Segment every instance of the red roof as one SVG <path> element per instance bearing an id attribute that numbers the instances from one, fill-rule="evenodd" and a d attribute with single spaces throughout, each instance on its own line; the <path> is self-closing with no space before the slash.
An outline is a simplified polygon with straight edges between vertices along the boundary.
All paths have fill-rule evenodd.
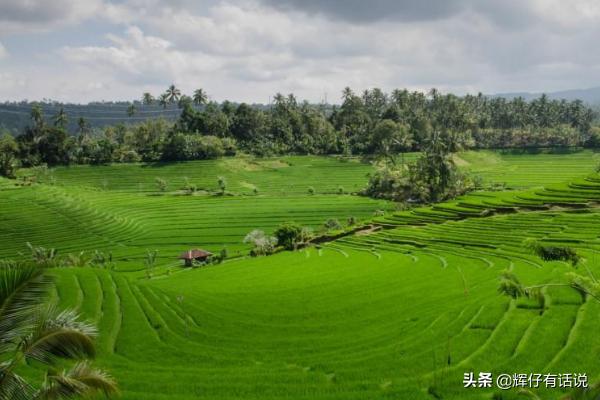
<path id="1" fill-rule="evenodd" d="M 182 253 L 179 257 L 179 259 L 192 259 L 205 258 L 212 255 L 212 253 L 208 252 L 208 251 L 200 249 L 193 249 Z"/>

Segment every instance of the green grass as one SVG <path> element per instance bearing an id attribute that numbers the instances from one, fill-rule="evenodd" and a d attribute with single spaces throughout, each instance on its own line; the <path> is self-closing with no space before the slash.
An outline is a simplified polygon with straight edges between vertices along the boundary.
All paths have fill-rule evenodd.
<path id="1" fill-rule="evenodd" d="M 371 166 L 354 160 L 341 162 L 334 158 L 314 157 L 291 157 L 280 160 L 225 159 L 218 161 L 158 165 L 118 165 L 106 167 L 75 166 L 54 169 L 41 181 L 54 183 L 22 188 L 7 186 L 0 195 L 0 218 L 7 228 L 0 230 L 0 257 L 13 257 L 26 250 L 25 242 L 56 248 L 62 253 L 96 249 L 113 252 L 121 269 L 140 269 L 147 249 L 158 249 L 161 264 L 177 264 L 176 255 L 191 247 L 202 247 L 216 252 L 225 247 L 234 255 L 245 253 L 249 246 L 242 244 L 243 237 L 253 229 L 261 229 L 270 234 L 282 222 L 293 221 L 319 230 L 328 218 L 338 218 L 343 224 L 351 216 L 360 219 L 370 218 L 377 209 L 393 210 L 392 204 L 350 194 L 365 186 Z M 211 192 L 186 195 L 181 191 L 184 175 L 191 182 L 208 191 L 217 191 L 217 177 L 224 176 L 228 183 L 227 194 L 223 196 Z M 160 192 L 153 182 L 158 175 L 170 183 L 166 192 Z M 315 188 L 315 194 L 308 195 L 308 187 Z M 254 186 L 260 189 L 256 195 L 253 190 Z M 338 188 L 343 186 L 344 192 L 340 194 Z"/>
<path id="2" fill-rule="evenodd" d="M 463 162 L 458 164 L 468 169 L 473 173 L 483 178 L 486 183 L 503 183 L 512 188 L 522 189 L 533 186 L 540 186 L 568 181 L 587 174 L 593 170 L 600 161 L 600 153 L 585 151 L 565 153 L 514 154 L 501 152 L 482 151 L 478 152 L 471 151 L 460 155 Z"/>
<path id="3" fill-rule="evenodd" d="M 55 184 L 18 188 L 0 180 L 0 256 L 15 257 L 27 241 L 57 248 L 63 252 L 97 249 L 112 250 L 117 261 L 116 271 L 90 268 L 49 270 L 58 282 L 56 296 L 61 305 L 75 308 L 100 327 L 98 364 L 110 370 L 118 380 L 125 399 L 434 399 L 433 392 L 445 399 L 492 398 L 494 389 L 462 389 L 462 373 L 586 372 L 592 381 L 600 377 L 599 351 L 600 305 L 565 286 L 545 289 L 546 309 L 524 300 L 514 301 L 497 293 L 499 272 L 510 268 L 526 285 L 565 282 L 565 274 L 573 268 L 561 262 L 542 262 L 522 247 L 527 237 L 575 247 L 595 275 L 599 277 L 600 176 L 591 173 L 595 164 L 593 152 L 512 156 L 475 152 L 463 155 L 465 168 L 486 173 L 489 183 L 506 177 L 518 191 L 473 193 L 453 202 L 394 213 L 392 204 L 336 192 L 339 185 L 351 193 L 364 185 L 371 167 L 356 161 L 341 162 L 333 158 L 299 157 L 260 161 L 231 159 L 156 166 L 64 167 L 53 171 Z M 368 220 L 376 209 L 388 209 L 385 216 L 375 218 L 387 228 L 367 235 L 349 236 L 321 246 L 259 258 L 240 258 L 202 269 L 181 269 L 175 256 L 191 245 L 217 250 L 226 245 L 234 255 L 248 252 L 240 240 L 255 227 L 271 232 L 278 223 L 290 220 L 318 227 L 330 216 L 343 220 L 351 215 Z M 225 176 L 232 196 L 180 195 L 177 182 L 184 176 L 203 188 L 215 190 L 217 176 Z M 160 258 L 153 279 L 146 279 L 142 270 L 145 249 L 159 249 Z M 170 190 L 158 196 L 153 186 L 156 175 L 170 182 Z M 564 391 L 541 391 L 541 398 L 557 399 Z M 549 165 L 560 165 L 560 175 L 545 173 Z M 518 398 L 516 392 L 504 392 L 501 398 Z M 315 187 L 316 195 L 307 194 L 308 185 Z M 260 188 L 255 196 L 251 184 Z"/>

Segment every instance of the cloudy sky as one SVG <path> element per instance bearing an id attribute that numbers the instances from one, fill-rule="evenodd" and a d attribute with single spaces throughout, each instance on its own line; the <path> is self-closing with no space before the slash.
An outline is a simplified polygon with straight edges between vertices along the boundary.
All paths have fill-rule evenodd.
<path id="1" fill-rule="evenodd" d="M 159 94 L 172 82 L 188 93 L 201 86 L 216 100 L 267 102 L 275 92 L 293 92 L 305 100 L 337 102 L 345 85 L 360 90 L 372 87 L 428 90 L 432 87 L 461 94 L 467 92 L 551 91 L 600 86 L 600 2 L 592 0 L 184 0 L 0 0 L 0 100 L 40 99 L 45 98 L 75 102 L 98 100 L 138 99 L 145 90 Z"/>

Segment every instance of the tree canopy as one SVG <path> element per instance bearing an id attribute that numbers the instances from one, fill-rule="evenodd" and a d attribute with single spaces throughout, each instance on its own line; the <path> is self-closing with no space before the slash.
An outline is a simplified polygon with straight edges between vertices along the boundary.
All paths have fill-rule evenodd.
<path id="1" fill-rule="evenodd" d="M 428 172 L 428 181 L 438 180 L 442 188 L 448 178 L 447 155 L 462 148 L 509 148 L 524 149 L 542 147 L 597 146 L 600 141 L 600 128 L 593 126 L 595 113 L 580 101 L 551 100 L 543 96 L 528 102 L 520 98 L 510 100 L 479 95 L 454 96 L 433 89 L 428 93 L 395 90 L 388 94 L 376 88 L 357 94 L 349 88 L 343 89 L 341 105 L 313 104 L 299 100 L 292 94 L 276 94 L 268 107 L 226 101 L 220 104 L 210 100 L 203 88 L 195 89 L 192 96 L 185 95 L 174 84 L 156 98 L 157 103 L 165 109 L 174 110 L 170 105 L 175 102 L 182 109 L 175 123 L 160 119 L 150 119 L 140 123 L 121 123 L 94 130 L 87 119 L 78 118 L 76 130 L 68 132 L 69 115 L 63 107 L 58 110 L 48 125 L 41 105 L 36 103 L 32 106 L 30 124 L 17 138 L 17 153 L 9 145 L 3 146 L 3 175 L 11 175 L 8 165 L 34 166 L 44 163 L 50 165 L 77 163 L 97 164 L 115 162 L 192 160 L 232 155 L 240 150 L 260 156 L 283 154 L 331 154 L 354 155 L 382 160 L 391 165 L 404 164 L 402 154 L 409 151 L 422 151 L 426 155 L 420 167 L 424 172 L 428 165 L 438 165 L 440 176 Z M 141 102 L 129 104 L 126 114 L 132 119 L 140 112 L 136 105 L 154 104 L 155 98 L 151 93 L 143 93 Z M 429 197 L 436 198 L 439 194 L 431 193 Z"/>

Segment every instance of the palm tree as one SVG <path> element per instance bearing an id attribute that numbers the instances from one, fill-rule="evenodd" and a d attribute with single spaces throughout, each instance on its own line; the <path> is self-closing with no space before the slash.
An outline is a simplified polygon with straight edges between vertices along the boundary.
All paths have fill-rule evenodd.
<path id="1" fill-rule="evenodd" d="M 36 128 L 41 128 L 44 124 L 44 120 L 42 106 L 36 103 L 32 107 L 30 115 L 32 120 L 33 121 Z"/>
<path id="2" fill-rule="evenodd" d="M 193 98 L 194 104 L 199 105 L 204 105 L 207 103 L 208 99 L 206 92 L 201 88 L 194 90 Z"/>
<path id="3" fill-rule="evenodd" d="M 68 118 L 66 112 L 65 112 L 63 107 L 61 107 L 59 111 L 54 117 L 54 124 L 56 127 L 65 128 L 67 124 L 68 120 Z"/>
<path id="4" fill-rule="evenodd" d="M 179 98 L 181 94 L 180 90 L 173 84 L 171 85 L 170 85 L 166 92 L 169 102 L 173 103 L 176 102 Z"/>
<path id="5" fill-rule="evenodd" d="M 0 365 L 0 399 L 35 400 L 63 399 L 90 395 L 97 392 L 110 396 L 117 393 L 116 383 L 106 372 L 94 368 L 85 360 L 94 357 L 95 351 L 93 339 L 96 333 L 95 327 L 79 320 L 77 314 L 70 310 L 60 311 L 53 305 L 48 303 L 53 283 L 43 269 L 30 264 L 12 263 L 0 264 L 0 354 L 3 361 Z M 44 381 L 36 388 L 17 373 L 22 364 L 33 361 L 46 365 L 49 369 Z M 65 364 L 63 360 L 76 360 L 75 365 L 68 370 L 56 371 Z"/>
<path id="6" fill-rule="evenodd" d="M 77 124 L 79 133 L 83 135 L 83 134 L 87 132 L 88 130 L 89 129 L 87 120 L 83 117 L 79 117 Z"/>
<path id="7" fill-rule="evenodd" d="M 129 117 L 133 117 L 136 113 L 137 112 L 137 108 L 136 108 L 135 104 L 130 104 L 127 109 L 127 114 Z"/>
<path id="8" fill-rule="evenodd" d="M 152 105 L 155 99 L 154 98 L 151 93 L 147 92 L 144 92 L 142 98 L 142 103 L 145 105 Z"/>
<path id="9" fill-rule="evenodd" d="M 342 92 L 342 99 L 345 101 L 347 101 L 351 99 L 354 95 L 354 94 L 350 87 L 345 87 Z"/>
<path id="10" fill-rule="evenodd" d="M 169 101 L 169 95 L 166 93 L 164 93 L 160 95 L 159 100 L 159 104 L 165 109 L 167 108 Z"/>

